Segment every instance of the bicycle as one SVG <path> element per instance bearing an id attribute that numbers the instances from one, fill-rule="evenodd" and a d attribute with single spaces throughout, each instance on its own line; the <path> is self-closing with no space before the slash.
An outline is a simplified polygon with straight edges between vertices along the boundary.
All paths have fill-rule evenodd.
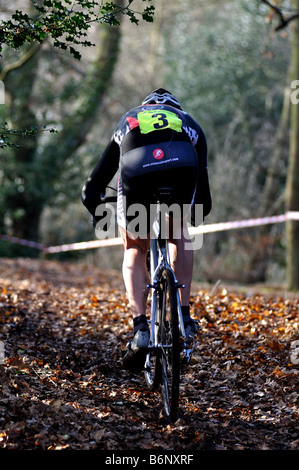
<path id="1" fill-rule="evenodd" d="M 150 341 L 144 369 L 145 380 L 149 389 L 157 389 L 160 385 L 165 416 L 172 420 L 176 419 L 179 400 L 180 366 L 182 362 L 189 363 L 195 346 L 194 338 L 186 336 L 182 314 L 179 289 L 184 288 L 184 284 L 179 284 L 169 262 L 168 243 L 168 238 L 166 233 L 162 231 L 161 216 L 160 208 L 162 204 L 170 204 L 172 200 L 172 188 L 160 188 L 156 195 L 157 199 L 157 216 L 153 226 L 155 236 L 151 239 L 150 250 L 150 274 L 151 284 L 147 287 L 151 288 L 151 300 Z"/>
<path id="2" fill-rule="evenodd" d="M 195 345 L 194 337 L 186 337 L 182 313 L 179 290 L 184 288 L 184 284 L 179 284 L 174 272 L 170 265 L 168 247 L 168 240 L 166 225 L 161 223 L 161 204 L 170 205 L 173 197 L 172 188 L 160 188 L 155 195 L 157 206 L 156 216 L 153 226 L 153 234 L 148 255 L 150 283 L 147 287 L 151 290 L 150 303 L 150 320 L 148 321 L 150 329 L 150 339 L 144 367 L 144 376 L 148 388 L 154 390 L 160 387 L 161 391 L 164 413 L 166 417 L 174 421 L 177 415 L 179 400 L 180 370 L 182 363 L 189 364 Z M 115 196 L 105 197 L 105 202 L 113 202 L 117 200 Z"/>

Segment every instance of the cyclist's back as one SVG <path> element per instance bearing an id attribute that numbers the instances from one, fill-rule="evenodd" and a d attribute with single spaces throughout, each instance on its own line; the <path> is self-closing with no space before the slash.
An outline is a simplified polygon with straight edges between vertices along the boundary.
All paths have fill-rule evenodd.
<path id="1" fill-rule="evenodd" d="M 120 171 L 118 194 L 119 198 L 118 211 L 118 222 L 121 227 L 126 228 L 128 221 L 124 210 L 134 203 L 140 203 L 147 207 L 150 201 L 155 188 L 159 186 L 167 186 L 167 182 L 171 182 L 177 196 L 177 202 L 184 204 L 202 204 L 204 217 L 211 211 L 211 200 L 207 169 L 207 148 L 205 136 L 201 128 L 190 115 L 183 111 L 177 99 L 164 89 L 158 89 L 147 96 L 141 105 L 132 109 L 122 116 L 113 135 L 111 140 L 83 189 L 82 198 L 84 204 L 92 214 L 96 223 L 95 211 L 101 200 L 101 196 L 117 171 Z M 120 196 L 125 197 L 125 206 Z"/>
<path id="2" fill-rule="evenodd" d="M 140 204 L 147 216 L 142 227 L 138 225 L 138 234 L 143 236 L 150 232 L 150 207 L 155 201 L 155 195 L 158 188 L 167 186 L 172 188 L 174 196 L 173 202 L 180 205 L 182 214 L 183 205 L 191 205 L 195 193 L 198 176 L 199 160 L 193 144 L 187 132 L 192 130 L 197 137 L 201 131 L 194 125 L 191 129 L 192 119 L 186 114 L 172 106 L 160 104 L 150 104 L 137 107 L 131 110 L 121 119 L 115 134 L 115 138 L 121 148 L 120 165 L 119 193 L 122 197 L 118 207 L 118 224 L 127 229 L 135 214 L 129 215 L 129 208 L 134 204 Z"/>

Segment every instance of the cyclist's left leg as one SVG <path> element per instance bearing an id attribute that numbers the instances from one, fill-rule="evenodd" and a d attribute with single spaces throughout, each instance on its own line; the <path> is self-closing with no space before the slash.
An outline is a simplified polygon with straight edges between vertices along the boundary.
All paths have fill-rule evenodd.
<path id="1" fill-rule="evenodd" d="M 139 372 L 143 370 L 145 362 L 150 335 L 146 317 L 146 307 L 149 281 L 146 263 L 147 253 L 149 248 L 150 240 L 137 238 L 133 240 L 124 228 L 119 227 L 124 244 L 123 275 L 125 285 L 128 299 L 133 318 L 134 332 L 134 336 L 132 340 L 128 342 L 125 354 L 123 358 L 123 363 L 124 367 L 132 372 Z"/>

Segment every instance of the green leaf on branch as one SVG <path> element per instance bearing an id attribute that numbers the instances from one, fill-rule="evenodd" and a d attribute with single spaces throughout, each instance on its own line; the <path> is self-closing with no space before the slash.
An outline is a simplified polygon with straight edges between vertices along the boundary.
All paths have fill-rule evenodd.
<path id="1" fill-rule="evenodd" d="M 0 27 L 0 55 L 5 44 L 13 49 L 18 49 L 27 43 L 36 42 L 40 44 L 48 37 L 54 40 L 53 45 L 64 50 L 68 50 L 78 61 L 81 57 L 79 52 L 75 50 L 74 45 L 79 45 L 88 47 L 94 45 L 85 39 L 87 32 L 93 23 L 101 24 L 105 23 L 115 27 L 120 25 L 119 15 L 127 15 L 132 23 L 138 24 L 140 18 L 144 21 L 149 22 L 153 22 L 155 6 L 146 6 L 143 11 L 137 12 L 131 8 L 134 0 L 130 0 L 126 6 L 120 6 L 115 2 L 101 2 L 90 0 L 66 0 L 63 2 L 59 0 L 43 0 L 42 4 L 38 6 L 37 2 L 33 1 L 33 5 L 39 17 L 30 16 L 17 9 L 12 15 L 11 19 L 1 22 Z M 142 0 L 149 2 L 150 0 Z"/>
<path id="2" fill-rule="evenodd" d="M 46 125 L 43 126 L 43 129 L 38 128 L 36 125 L 31 128 L 27 129 L 19 129 L 9 128 L 8 123 L 6 122 L 0 126 L 0 149 L 7 148 L 7 147 L 20 148 L 20 145 L 13 142 L 12 141 L 13 138 L 17 138 L 22 137 L 22 138 L 29 137 L 33 137 L 40 132 L 47 131 L 51 133 L 55 133 L 59 132 L 53 128 L 47 129 Z"/>

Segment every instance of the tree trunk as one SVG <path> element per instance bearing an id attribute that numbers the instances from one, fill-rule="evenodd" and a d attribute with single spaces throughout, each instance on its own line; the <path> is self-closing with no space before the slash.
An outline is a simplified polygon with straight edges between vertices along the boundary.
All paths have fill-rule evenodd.
<path id="1" fill-rule="evenodd" d="M 57 134 L 52 135 L 49 143 L 41 152 L 39 148 L 39 141 L 37 136 L 20 140 L 21 149 L 13 149 L 13 157 L 10 166 L 14 171 L 7 170 L 6 176 L 11 188 L 5 197 L 5 211 L 9 210 L 9 215 L 12 225 L 13 234 L 21 238 L 27 238 L 35 241 L 39 241 L 39 222 L 44 206 L 50 202 L 55 193 L 56 182 L 60 179 L 65 163 L 84 142 L 94 123 L 96 114 L 99 110 L 111 82 L 114 69 L 118 56 L 118 50 L 122 29 L 118 26 L 112 26 L 100 25 L 99 30 L 99 41 L 98 52 L 93 63 L 82 80 L 82 92 L 80 96 L 80 105 L 76 106 L 69 115 L 63 116 L 61 124 L 62 130 Z M 30 128 L 36 124 L 35 115 L 35 110 L 32 105 L 31 96 L 34 80 L 37 75 L 38 59 L 38 54 L 35 54 L 19 68 L 9 71 L 9 80 L 7 79 L 7 89 L 11 94 L 11 115 L 15 128 Z M 17 189 L 16 181 L 22 182 Z M 124 0 L 118 0 L 121 5 Z"/>
<path id="2" fill-rule="evenodd" d="M 75 106 L 70 115 L 64 116 L 62 120 L 62 130 L 52 138 L 48 145 L 46 146 L 42 157 L 47 175 L 47 192 L 50 200 L 55 195 L 55 185 L 61 176 L 65 163 L 72 157 L 76 151 L 85 141 L 94 124 L 97 113 L 100 111 L 103 100 L 107 93 L 111 84 L 114 70 L 117 63 L 121 33 L 121 26 L 114 26 L 100 25 L 99 40 L 100 44 L 97 55 L 90 69 L 82 80 L 82 90 L 77 106 Z M 123 6 L 124 0 L 119 0 L 119 4 Z"/>
<path id="3" fill-rule="evenodd" d="M 290 149 L 286 191 L 286 207 L 287 211 L 299 211 L 299 104 L 291 103 L 291 115 L 290 138 Z M 287 253 L 287 265 L 288 287 L 292 290 L 299 290 L 299 221 L 288 221 L 286 225 Z M 299 79 L 299 20 L 293 22 L 292 57 L 292 66 L 291 81 Z M 299 9 L 299 0 L 293 0 L 293 8 Z"/>
<path id="4" fill-rule="evenodd" d="M 95 117 L 101 106 L 102 101 L 106 94 L 111 83 L 113 72 L 118 59 L 119 46 L 121 31 L 119 26 L 111 26 L 101 25 L 100 38 L 101 44 L 99 48 L 99 52 L 92 65 L 89 73 L 83 79 L 84 81 L 82 94 L 83 98 L 80 102 L 79 106 L 73 110 L 71 116 L 66 116 L 63 120 L 63 129 L 54 137 L 49 145 L 45 150 L 51 160 L 51 165 L 54 171 L 61 171 L 61 163 L 71 156 L 71 155 L 85 140 L 94 122 Z"/>
<path id="5" fill-rule="evenodd" d="M 40 209 L 36 200 L 36 191 L 34 185 L 38 176 L 33 174 L 35 154 L 38 140 L 36 135 L 25 138 L 21 137 L 16 138 L 14 142 L 20 146 L 2 157 L 7 161 L 4 170 L 6 180 L 10 186 L 5 195 L 5 211 L 9 213 L 9 217 L 11 221 L 13 234 L 18 237 L 24 238 L 28 238 L 34 241 L 37 240 L 36 233 L 36 220 L 40 215 Z M 37 73 L 39 54 L 33 54 L 30 59 L 25 61 L 20 70 L 12 70 L 6 78 L 6 88 L 10 96 L 11 103 L 10 108 L 10 116 L 14 128 L 21 129 L 29 129 L 37 125 L 36 116 L 31 104 L 33 89 Z"/>
<path id="6" fill-rule="evenodd" d="M 287 156 L 288 149 L 290 114 L 290 89 L 289 84 L 285 89 L 282 109 L 276 133 L 276 137 L 273 146 L 273 153 L 267 171 L 265 183 L 261 197 L 259 216 L 263 217 L 276 215 L 281 209 L 283 210 L 285 193 L 281 191 L 279 168 L 279 162 Z M 271 226 L 265 225 L 256 229 L 256 243 L 250 255 L 250 260 L 248 268 L 248 281 L 253 282 L 265 282 L 267 277 L 267 271 L 271 249 L 269 241 L 271 229 Z"/>

